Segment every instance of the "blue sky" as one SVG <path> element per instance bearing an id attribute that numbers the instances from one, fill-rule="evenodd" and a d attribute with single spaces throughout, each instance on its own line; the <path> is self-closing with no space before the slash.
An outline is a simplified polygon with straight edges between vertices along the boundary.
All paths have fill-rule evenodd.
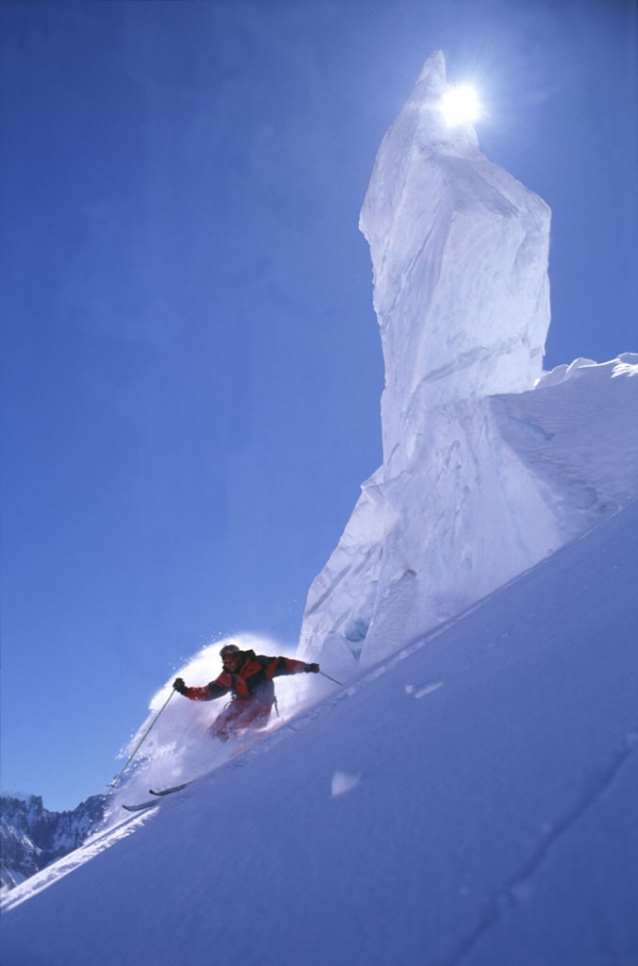
<path id="1" fill-rule="evenodd" d="M 308 586 L 336 544 L 364 480 L 380 462 L 379 400 L 384 380 L 380 344 L 371 304 L 371 268 L 366 244 L 357 229 L 358 214 L 381 136 L 401 108 L 428 54 L 444 49 L 450 82 L 473 81 L 482 93 L 487 115 L 477 127 L 482 151 L 544 197 L 553 209 L 551 274 L 553 317 L 546 368 L 586 355 L 600 361 L 637 347 L 638 204 L 636 110 L 636 3 L 623 0 L 526 0 L 315 2 L 3 3 L 0 7 L 2 50 L 3 297 L 2 788 L 43 794 L 48 808 L 68 808 L 100 788 L 118 770 L 115 755 L 143 719 L 149 698 L 180 662 L 214 638 L 241 630 L 263 631 L 294 648 Z"/>

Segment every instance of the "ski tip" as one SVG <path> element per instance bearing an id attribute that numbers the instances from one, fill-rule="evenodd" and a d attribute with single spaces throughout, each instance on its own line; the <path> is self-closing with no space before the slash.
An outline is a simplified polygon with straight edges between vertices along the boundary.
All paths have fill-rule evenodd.
<path id="1" fill-rule="evenodd" d="M 149 789 L 149 794 L 160 797 L 166 796 L 182 790 L 193 782 L 189 781 L 166 789 L 160 790 Z"/>

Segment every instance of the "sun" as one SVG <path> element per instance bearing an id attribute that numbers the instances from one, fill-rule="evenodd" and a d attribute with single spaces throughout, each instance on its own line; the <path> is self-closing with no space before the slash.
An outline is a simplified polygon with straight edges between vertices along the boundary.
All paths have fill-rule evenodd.
<path id="1" fill-rule="evenodd" d="M 448 90 L 443 96 L 440 103 L 440 108 L 446 122 L 449 126 L 456 126 L 461 124 L 472 123 L 477 120 L 481 113 L 477 92 L 470 85 L 462 85 Z"/>

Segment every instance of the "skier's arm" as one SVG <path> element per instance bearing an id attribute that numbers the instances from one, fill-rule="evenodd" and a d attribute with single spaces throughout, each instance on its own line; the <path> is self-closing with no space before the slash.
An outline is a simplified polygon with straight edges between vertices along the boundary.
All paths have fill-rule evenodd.
<path id="1" fill-rule="evenodd" d="M 315 664 L 308 664 L 302 661 L 280 656 L 272 659 L 265 667 L 266 678 L 270 679 L 280 676 L 308 672 L 312 672 L 316 673 L 319 669 L 319 665 Z"/>
<path id="2" fill-rule="evenodd" d="M 191 700 L 200 701 L 204 701 L 213 700 L 227 694 L 231 687 L 232 679 L 229 674 L 223 672 L 216 680 L 203 687 L 190 687 L 186 686 L 182 678 L 177 678 L 173 684 L 174 689 L 184 696 Z"/>

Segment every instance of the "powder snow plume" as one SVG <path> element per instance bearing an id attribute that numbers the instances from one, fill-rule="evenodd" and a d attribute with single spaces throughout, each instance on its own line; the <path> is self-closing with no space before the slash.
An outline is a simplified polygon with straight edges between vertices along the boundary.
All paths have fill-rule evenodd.
<path id="1" fill-rule="evenodd" d="M 220 652 L 226 644 L 235 644 L 242 650 L 252 649 L 258 654 L 291 656 L 294 649 L 263 635 L 240 633 L 207 645 L 171 675 L 150 701 L 148 715 L 120 754 L 123 765 L 156 717 L 156 723 L 112 793 L 107 825 L 122 818 L 121 804 L 143 801 L 148 798 L 150 787 L 157 790 L 191 780 L 219 767 L 246 745 L 246 739 L 231 740 L 224 744 L 208 735 L 208 729 L 230 700 L 224 697 L 210 702 L 190 701 L 176 693 L 168 700 L 175 677 L 180 676 L 191 686 L 202 686 L 215 679 L 222 671 Z M 277 678 L 276 684 L 277 705 L 273 711 L 267 728 L 257 733 L 261 736 L 272 732 L 317 699 L 324 689 L 313 674 L 313 683 L 303 676 Z"/>

